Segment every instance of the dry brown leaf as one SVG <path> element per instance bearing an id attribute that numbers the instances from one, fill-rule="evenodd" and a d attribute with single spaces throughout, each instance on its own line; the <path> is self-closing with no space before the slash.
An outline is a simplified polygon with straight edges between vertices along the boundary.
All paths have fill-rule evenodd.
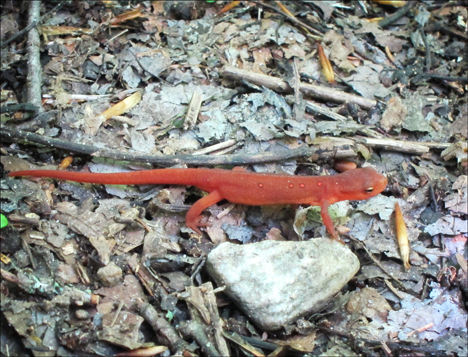
<path id="1" fill-rule="evenodd" d="M 405 269 L 410 269 L 409 258 L 409 243 L 407 230 L 403 215 L 398 202 L 395 202 L 395 221 L 397 234 L 397 238 L 399 246 L 401 257 L 403 261 Z"/>

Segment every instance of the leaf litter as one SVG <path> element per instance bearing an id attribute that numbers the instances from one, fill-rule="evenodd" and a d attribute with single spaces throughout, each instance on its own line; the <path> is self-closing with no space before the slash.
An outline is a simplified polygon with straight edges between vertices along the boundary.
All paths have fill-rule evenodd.
<path id="1" fill-rule="evenodd" d="M 434 1 L 414 4 L 408 13 L 386 28 L 371 19 L 395 13 L 395 8 L 369 1 L 350 4 L 343 2 L 282 2 L 294 15 L 292 19 L 260 2 L 245 2 L 216 17 L 222 4 L 170 1 L 135 4 L 80 3 L 75 9 L 65 5 L 43 21 L 41 49 L 44 59 L 44 108 L 54 119 L 29 123 L 28 111 L 1 112 L 2 126 L 99 148 L 151 156 L 196 154 L 197 150 L 233 139 L 237 144 L 226 152 L 241 154 L 281 153 L 305 145 L 318 147 L 313 156 L 251 166 L 258 172 L 305 174 L 331 174 L 335 160 L 343 158 L 380 169 L 390 179 L 387 190 L 367 202 L 338 204 L 331 207 L 332 218 L 361 262 L 361 271 L 325 310 L 274 333 L 258 330 L 223 295 L 216 295 L 222 323 L 208 339 L 223 351 L 223 332 L 272 341 L 275 347 L 259 344 L 265 353 L 285 342 L 298 350 L 319 354 L 368 354 L 370 346 L 383 356 L 385 346 L 395 352 L 466 355 L 467 167 L 466 82 L 459 79 L 466 75 L 466 6 L 451 4 L 445 7 Z M 208 353 L 196 332 L 176 331 L 176 324 L 193 320 L 220 319 L 216 312 L 207 309 L 210 293 L 200 301 L 176 295 L 190 290 L 193 296 L 210 291 L 203 270 L 204 258 L 219 242 L 234 241 L 245 244 L 268 239 L 306 240 L 326 234 L 314 207 L 294 211 L 285 207 L 248 207 L 222 202 L 204 212 L 212 217 L 202 240 L 190 236 L 180 212 L 203 194 L 195 188 L 97 185 L 4 178 L 1 182 L 2 214 L 10 214 L 10 226 L 0 232 L 3 241 L 16 239 L 21 249 L 2 248 L 2 306 L 5 320 L 20 334 L 26 347 L 37 346 L 62 354 L 68 351 L 109 355 L 157 343 L 191 355 Z M 53 169 L 70 150 L 39 147 L 2 143 L 1 161 L 6 172 L 28 168 Z M 120 161 L 76 154 L 72 171 L 119 172 L 151 167 L 141 160 Z M 377 101 L 371 110 L 319 95 L 312 98 L 300 93 L 299 82 L 329 87 Z M 411 268 L 405 272 L 400 257 L 393 212 L 395 201 L 399 201 L 408 230 Z M 223 76 L 225 65 L 231 65 L 254 74 L 288 79 L 290 94 L 267 82 Z M 23 59 L 12 46 L 2 50 L 2 69 L 6 79 L 16 75 Z M 13 6 L 2 20 L 2 40 L 18 32 L 20 10 Z M 327 84 L 315 46 L 319 39 L 338 79 L 336 85 Z M 142 95 L 137 104 L 105 120 L 98 116 L 133 94 Z M 194 92 L 201 96 L 201 106 L 193 124 L 183 123 Z M 140 15 L 110 26 L 104 14 L 117 16 L 138 8 Z M 2 88 L 2 105 L 25 102 L 15 90 Z M 155 341 L 143 319 L 165 335 Z M 411 151 L 410 141 L 426 147 L 424 154 Z M 152 298 L 159 313 L 151 315 L 148 300 Z M 24 320 L 36 324 L 34 335 L 28 332 Z M 321 113 L 303 110 L 308 104 L 321 108 Z M 366 145 L 362 138 L 376 138 L 377 145 Z M 21 300 L 22 293 L 34 296 L 35 302 Z M 307 342 L 301 348 L 294 340 L 301 337 Z M 346 344 L 350 336 L 363 345 Z M 399 146 L 390 147 L 387 139 L 396 139 Z M 73 336 L 72 331 L 89 342 L 84 344 Z M 99 319 L 99 334 L 90 326 Z M 43 12 L 52 10 L 52 4 L 44 4 Z M 24 51 L 26 43 L 12 42 Z M 333 343 L 332 334 L 344 339 Z M 238 343 L 229 342 L 231 349 L 238 349 Z"/>

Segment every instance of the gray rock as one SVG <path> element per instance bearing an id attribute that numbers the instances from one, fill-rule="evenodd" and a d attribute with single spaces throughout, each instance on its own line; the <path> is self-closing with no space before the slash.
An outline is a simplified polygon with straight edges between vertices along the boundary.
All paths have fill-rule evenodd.
<path id="1" fill-rule="evenodd" d="M 356 274 L 359 268 L 359 262 L 357 258 L 346 246 L 327 238 L 319 238 L 303 242 L 283 241 L 264 241 L 257 243 L 242 245 L 223 243 L 209 253 L 207 261 L 207 270 L 219 286 L 226 286 L 224 291 L 254 323 L 262 329 L 268 331 L 275 330 L 290 324 L 300 317 L 320 309 Z"/>

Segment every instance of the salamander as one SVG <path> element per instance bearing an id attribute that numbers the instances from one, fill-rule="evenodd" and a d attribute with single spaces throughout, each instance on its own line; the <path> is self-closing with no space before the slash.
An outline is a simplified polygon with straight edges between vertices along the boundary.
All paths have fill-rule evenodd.
<path id="1" fill-rule="evenodd" d="M 121 173 L 88 173 L 48 170 L 29 170 L 12 172 L 7 175 L 13 177 L 24 176 L 45 177 L 85 183 L 138 185 L 145 184 L 170 184 L 195 186 L 209 194 L 195 202 L 186 215 L 186 226 L 201 234 L 199 227 L 203 225 L 199 222 L 202 211 L 208 207 L 224 199 L 236 204 L 256 205 L 302 204 L 320 206 L 322 218 L 327 230 L 334 239 L 340 240 L 328 211 L 329 205 L 344 200 L 365 200 L 377 195 L 384 190 L 387 184 L 387 178 L 373 169 L 368 167 L 349 170 L 339 174 L 328 176 L 298 176 L 249 172 L 245 170 L 233 170 L 197 168 L 177 168 L 149 170 Z"/>

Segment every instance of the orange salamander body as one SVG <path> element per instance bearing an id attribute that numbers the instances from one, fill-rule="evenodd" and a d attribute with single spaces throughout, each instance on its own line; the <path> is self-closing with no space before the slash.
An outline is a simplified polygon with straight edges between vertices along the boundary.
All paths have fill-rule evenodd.
<path id="1" fill-rule="evenodd" d="M 334 239 L 339 239 L 328 211 L 329 205 L 344 200 L 363 200 L 375 196 L 384 190 L 387 184 L 387 178 L 371 168 L 360 168 L 346 171 L 337 175 L 327 176 L 295 176 L 249 172 L 244 170 L 238 170 L 180 168 L 160 169 L 120 173 L 85 173 L 50 170 L 29 170 L 12 172 L 7 175 L 13 177 L 22 176 L 45 177 L 85 183 L 137 185 L 142 184 L 170 184 L 195 186 L 210 194 L 195 202 L 186 215 L 186 226 L 201 234 L 199 221 L 200 215 L 204 209 L 224 199 L 236 204 L 259 205 L 302 204 L 320 206 L 322 219 L 328 231 Z"/>

